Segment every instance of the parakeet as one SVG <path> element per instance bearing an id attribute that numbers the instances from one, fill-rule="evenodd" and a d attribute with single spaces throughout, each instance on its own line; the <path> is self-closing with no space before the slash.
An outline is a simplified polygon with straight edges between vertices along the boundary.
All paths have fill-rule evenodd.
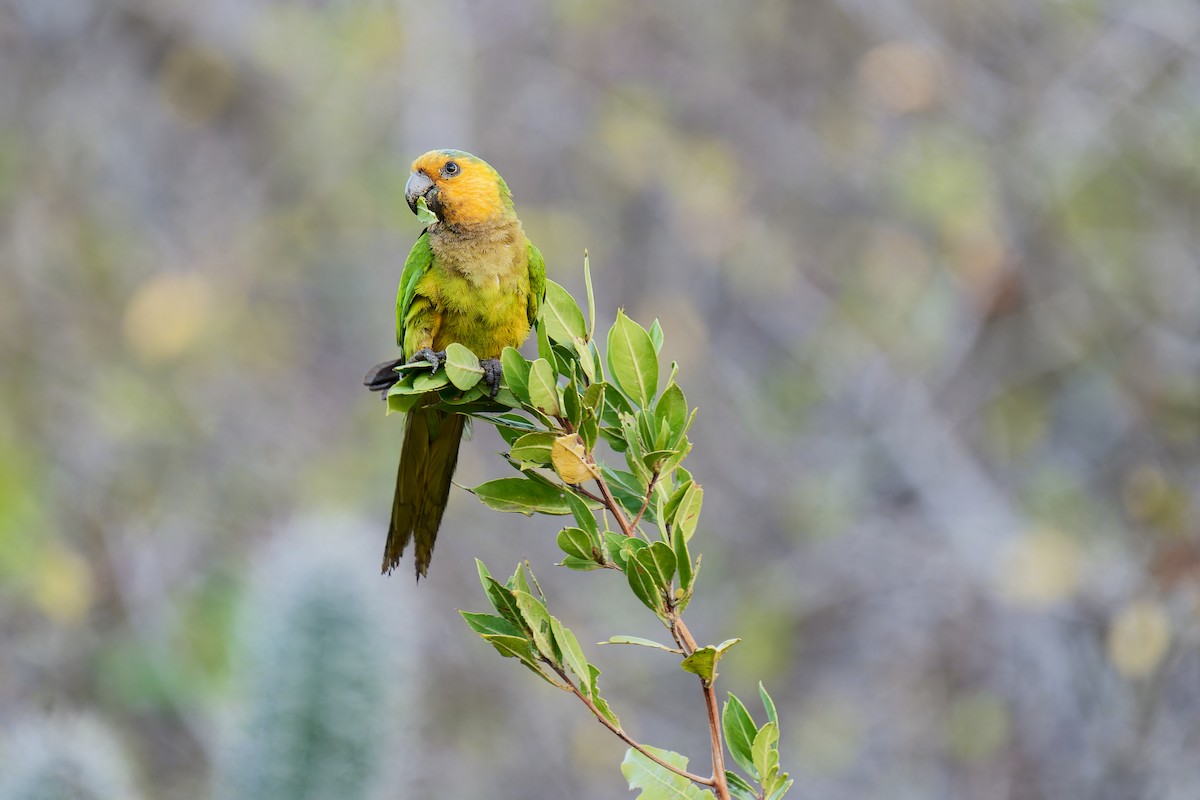
<path id="1" fill-rule="evenodd" d="M 494 395 L 501 376 L 499 357 L 506 346 L 518 346 L 526 338 L 536 318 L 545 290 L 545 263 L 539 250 L 529 241 L 516 214 L 510 189 L 495 169 L 481 159 L 463 151 L 449 149 L 426 152 L 414 161 L 405 188 L 406 201 L 415 214 L 423 204 L 438 217 L 420 235 L 407 257 L 400 280 L 396 306 L 397 340 L 404 358 L 375 366 L 364 380 L 370 389 L 383 392 L 397 381 L 396 365 L 426 360 L 436 369 L 444 362 L 446 346 L 457 341 L 481 358 L 485 380 Z M 426 574 L 448 496 L 466 417 L 430 408 L 424 402 L 408 412 L 382 569 L 390 574 L 410 540 L 415 539 L 415 566 L 418 579 Z M 436 394 L 426 399 L 436 403 Z"/>

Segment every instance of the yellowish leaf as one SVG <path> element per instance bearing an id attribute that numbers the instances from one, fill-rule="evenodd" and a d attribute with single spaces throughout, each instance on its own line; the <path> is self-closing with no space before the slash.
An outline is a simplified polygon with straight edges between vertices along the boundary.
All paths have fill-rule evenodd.
<path id="1" fill-rule="evenodd" d="M 556 438 L 551 448 L 551 459 L 554 470 L 567 484 L 574 485 L 581 484 L 595 477 L 597 473 L 595 465 L 588 462 L 584 446 L 576 434 L 568 434 Z"/>

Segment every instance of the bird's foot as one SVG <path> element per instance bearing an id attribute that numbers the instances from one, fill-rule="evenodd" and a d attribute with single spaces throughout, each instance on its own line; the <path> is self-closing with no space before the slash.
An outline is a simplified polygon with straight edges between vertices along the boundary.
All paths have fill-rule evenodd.
<path id="1" fill-rule="evenodd" d="M 396 372 L 396 368 L 404 363 L 404 359 L 394 359 L 376 365 L 369 370 L 364 380 L 364 385 L 371 391 L 381 392 L 381 397 L 386 397 L 386 391 L 399 381 L 401 376 Z"/>
<path id="2" fill-rule="evenodd" d="M 502 374 L 502 368 L 500 360 L 495 358 L 481 360 L 480 364 L 483 369 L 483 381 L 487 385 L 489 392 L 489 398 L 495 398 L 499 391 Z"/>
<path id="3" fill-rule="evenodd" d="M 447 353 L 443 350 L 439 351 L 435 351 L 427 347 L 419 350 L 405 363 L 410 364 L 415 364 L 423 361 L 431 364 L 433 368 L 431 372 L 436 372 L 445 362 Z"/>

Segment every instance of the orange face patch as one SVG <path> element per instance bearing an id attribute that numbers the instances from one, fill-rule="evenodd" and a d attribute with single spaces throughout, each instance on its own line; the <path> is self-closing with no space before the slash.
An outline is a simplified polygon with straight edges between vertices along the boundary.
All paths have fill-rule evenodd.
<path id="1" fill-rule="evenodd" d="M 411 171 L 424 173 L 437 187 L 440 216 L 445 223 L 452 225 L 468 225 L 482 223 L 499 217 L 505 210 L 505 200 L 502 196 L 500 178 L 494 169 L 484 161 L 461 151 L 437 150 L 425 153 L 413 162 Z M 447 166 L 451 164 L 457 165 L 457 172 Z"/>

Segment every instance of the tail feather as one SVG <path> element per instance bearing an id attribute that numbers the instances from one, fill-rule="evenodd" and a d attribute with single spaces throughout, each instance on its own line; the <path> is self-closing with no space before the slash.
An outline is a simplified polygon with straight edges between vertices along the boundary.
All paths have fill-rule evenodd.
<path id="1" fill-rule="evenodd" d="M 383 571 L 389 573 L 396 567 L 408 543 L 415 539 L 415 565 L 418 578 L 426 575 L 442 517 L 446 506 L 466 417 L 418 407 L 409 412 L 398 471 L 390 525 L 382 566 Z"/>

